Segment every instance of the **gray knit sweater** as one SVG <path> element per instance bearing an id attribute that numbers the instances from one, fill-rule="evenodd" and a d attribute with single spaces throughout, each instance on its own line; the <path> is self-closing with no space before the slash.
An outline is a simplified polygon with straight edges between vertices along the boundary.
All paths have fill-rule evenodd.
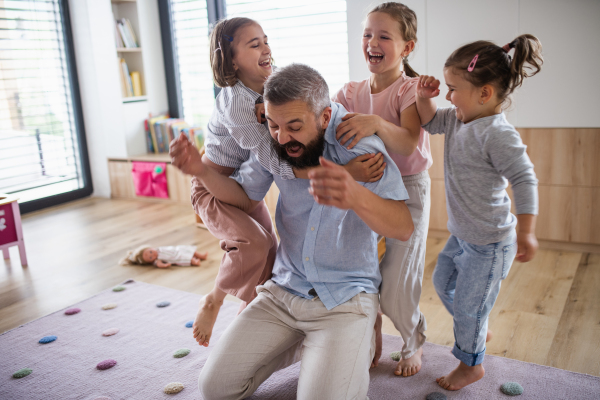
<path id="1" fill-rule="evenodd" d="M 517 214 L 538 214 L 537 180 L 530 160 L 518 132 L 506 119 L 503 113 L 478 119 L 465 124 L 457 119 L 454 107 L 438 109 L 433 119 L 422 128 L 433 134 L 445 134 L 444 162 L 447 209 L 449 217 L 448 228 L 453 235 L 472 244 L 481 245 L 498 242 L 506 238 L 517 222 L 516 217 L 510 212 L 511 202 L 506 191 L 509 181 L 512 186 Z"/>

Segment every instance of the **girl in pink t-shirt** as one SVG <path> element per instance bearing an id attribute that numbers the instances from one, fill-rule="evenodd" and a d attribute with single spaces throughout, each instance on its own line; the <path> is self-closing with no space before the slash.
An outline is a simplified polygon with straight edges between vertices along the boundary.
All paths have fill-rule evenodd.
<path id="1" fill-rule="evenodd" d="M 414 11 L 400 3 L 390 2 L 379 5 L 370 11 L 365 22 L 362 45 L 365 58 L 371 74 L 370 78 L 360 82 L 348 82 L 332 99 L 345 106 L 350 113 L 344 117 L 337 129 L 337 138 L 351 149 L 362 137 L 376 134 L 383 140 L 390 155 L 399 168 L 410 197 L 406 203 L 411 213 L 415 229 L 410 239 L 406 243 L 386 237 L 386 253 L 380 265 L 382 280 L 380 295 L 381 309 L 393 322 L 404 340 L 401 357 L 395 371 L 395 375 L 410 376 L 416 374 L 421 368 L 422 347 L 425 341 L 426 320 L 419 309 L 430 211 L 430 179 L 427 171 L 432 164 L 428 133 L 421 128 L 421 122 L 415 106 L 418 74 L 409 67 L 407 57 L 413 50 L 416 42 L 417 20 Z M 381 353 L 380 340 L 374 361 L 375 366 Z M 382 324 L 380 315 L 377 324 Z M 408 149 L 405 143 L 412 143 Z"/>

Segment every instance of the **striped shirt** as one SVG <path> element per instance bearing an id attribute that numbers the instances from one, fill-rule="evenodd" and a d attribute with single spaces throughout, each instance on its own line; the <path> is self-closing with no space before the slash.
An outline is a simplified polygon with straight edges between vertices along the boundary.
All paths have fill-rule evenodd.
<path id="1" fill-rule="evenodd" d="M 207 127 L 207 134 L 205 140 L 205 151 L 208 158 L 214 163 L 224 167 L 239 168 L 241 164 L 249 158 L 251 153 L 255 154 L 263 167 L 274 175 L 280 176 L 284 179 L 294 179 L 295 177 L 291 166 L 285 161 L 280 160 L 271 144 L 271 137 L 266 124 L 259 124 L 255 112 L 255 104 L 262 96 L 238 81 L 234 86 L 222 88 L 216 99 L 215 107 Z"/>

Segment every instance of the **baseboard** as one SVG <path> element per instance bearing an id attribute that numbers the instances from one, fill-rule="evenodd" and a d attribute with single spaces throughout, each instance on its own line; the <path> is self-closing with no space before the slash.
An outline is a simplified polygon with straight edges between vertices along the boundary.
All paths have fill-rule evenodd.
<path id="1" fill-rule="evenodd" d="M 543 249 L 572 252 L 593 253 L 600 254 L 600 245 L 596 244 L 576 243 L 571 242 L 555 241 L 538 239 L 539 247 Z M 448 231 L 430 229 L 428 232 L 428 237 L 433 238 L 448 238 L 450 234 Z"/>

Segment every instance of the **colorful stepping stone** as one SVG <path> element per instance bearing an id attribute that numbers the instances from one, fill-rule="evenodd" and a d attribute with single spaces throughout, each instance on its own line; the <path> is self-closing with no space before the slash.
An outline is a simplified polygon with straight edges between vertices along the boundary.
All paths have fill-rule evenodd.
<path id="1" fill-rule="evenodd" d="M 53 335 L 48 335 L 50 336 L 46 336 L 40 339 L 39 342 L 41 344 L 45 344 L 50 343 L 56 340 L 57 338 L 57 336 Z"/>
<path id="2" fill-rule="evenodd" d="M 117 286 L 112 289 L 113 292 L 120 292 L 126 290 L 126 287 L 122 286 Z"/>
<path id="3" fill-rule="evenodd" d="M 392 352 L 390 355 L 391 359 L 395 361 L 400 361 L 401 357 L 401 352 L 399 351 L 395 351 L 397 352 Z"/>
<path id="4" fill-rule="evenodd" d="M 110 336 L 114 335 L 119 332 L 119 329 L 117 328 L 112 328 L 105 330 L 102 334 L 102 336 Z"/>
<path id="5" fill-rule="evenodd" d="M 170 305 L 171 303 L 167 301 L 163 301 L 156 304 L 156 306 L 160 308 L 166 307 Z"/>
<path id="6" fill-rule="evenodd" d="M 69 308 L 71 309 L 67 309 L 64 313 L 66 315 L 73 315 L 78 313 L 82 310 L 78 308 Z"/>
<path id="7" fill-rule="evenodd" d="M 184 385 L 182 383 L 176 382 L 172 382 L 165 386 L 164 391 L 165 394 L 175 394 L 180 392 L 184 389 Z"/>
<path id="8" fill-rule="evenodd" d="M 18 379 L 25 377 L 32 373 L 32 369 L 28 368 L 24 368 L 15 372 L 12 376 L 13 378 Z"/>
<path id="9" fill-rule="evenodd" d="M 114 367 L 117 363 L 117 361 L 112 359 L 109 359 L 102 361 L 96 365 L 97 369 L 101 370 L 105 370 Z"/>
<path id="10" fill-rule="evenodd" d="M 188 321 L 185 325 L 186 328 L 191 328 L 193 327 L 193 323 L 194 321 L 192 320 L 190 321 Z"/>
<path id="11" fill-rule="evenodd" d="M 521 395 L 524 391 L 523 387 L 518 383 L 516 382 L 505 382 L 501 387 L 501 391 L 505 394 L 510 396 L 514 396 Z"/>
<path id="12" fill-rule="evenodd" d="M 426 400 L 447 400 L 447 396 L 445 394 L 438 392 L 431 392 L 433 393 L 429 393 L 426 397 Z"/>
<path id="13" fill-rule="evenodd" d="M 188 355 L 191 351 L 192 350 L 183 348 L 178 350 L 173 354 L 174 359 L 175 358 L 182 358 Z"/>
<path id="14" fill-rule="evenodd" d="M 117 304 L 115 303 L 108 303 L 110 304 L 106 304 L 102 306 L 103 311 L 104 310 L 108 310 L 113 309 L 117 307 Z"/>

